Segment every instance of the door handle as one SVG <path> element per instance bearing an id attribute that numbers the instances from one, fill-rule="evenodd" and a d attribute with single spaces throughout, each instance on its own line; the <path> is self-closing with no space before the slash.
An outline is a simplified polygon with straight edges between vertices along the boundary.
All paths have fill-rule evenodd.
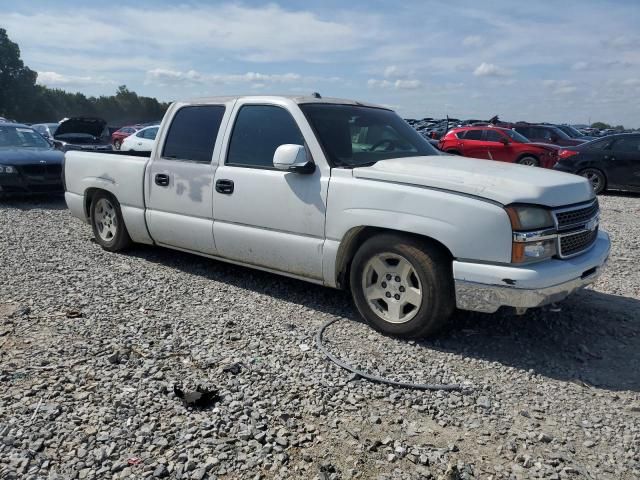
<path id="1" fill-rule="evenodd" d="M 170 178 L 168 174 L 156 174 L 155 177 L 155 181 L 156 185 L 161 186 L 168 186 L 170 182 Z"/>
<path id="2" fill-rule="evenodd" d="M 215 188 L 218 193 L 225 194 L 232 194 L 234 190 L 234 182 L 231 180 L 225 179 L 221 179 L 216 181 Z"/>

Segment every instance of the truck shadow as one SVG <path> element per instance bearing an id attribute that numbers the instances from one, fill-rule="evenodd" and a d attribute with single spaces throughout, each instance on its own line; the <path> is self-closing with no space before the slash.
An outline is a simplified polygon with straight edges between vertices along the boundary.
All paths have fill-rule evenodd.
<path id="1" fill-rule="evenodd" d="M 448 352 L 464 357 L 469 357 L 498 363 L 563 381 L 568 381 L 603 389 L 640 391 L 640 300 L 585 289 L 562 303 L 560 312 L 554 312 L 547 308 L 531 310 L 519 317 L 508 311 L 500 311 L 495 314 L 482 314 L 470 312 L 458 312 L 454 317 L 450 328 L 435 338 L 418 342 L 423 348 Z M 363 322 L 352 303 L 349 293 L 319 286 L 277 275 L 206 259 L 198 256 L 156 247 L 138 246 L 128 253 L 136 257 L 196 275 L 304 306 L 324 313 Z"/>

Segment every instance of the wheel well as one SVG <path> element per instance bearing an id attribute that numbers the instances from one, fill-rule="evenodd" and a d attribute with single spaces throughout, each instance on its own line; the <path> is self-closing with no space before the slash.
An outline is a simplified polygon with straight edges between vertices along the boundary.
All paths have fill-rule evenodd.
<path id="1" fill-rule="evenodd" d="M 540 161 L 540 159 L 538 155 L 533 153 L 523 153 L 518 157 L 516 161 L 518 162 L 524 158 L 529 157 L 535 158 L 538 161 Z"/>
<path id="2" fill-rule="evenodd" d="M 420 240 L 443 251 L 450 259 L 454 258 L 449 249 L 442 243 L 428 236 L 397 230 L 378 227 L 366 226 L 361 226 L 349 230 L 341 242 L 338 252 L 336 263 L 336 283 L 339 288 L 344 288 L 348 287 L 348 281 L 351 263 L 355 254 L 361 245 L 370 238 L 381 233 L 394 233 L 415 238 Z"/>
<path id="3" fill-rule="evenodd" d="M 113 195 L 106 190 L 98 188 L 90 188 L 85 191 L 84 200 L 84 206 L 86 218 L 89 219 L 91 214 L 91 204 L 95 195 L 99 192 L 104 192 L 110 195 Z"/>

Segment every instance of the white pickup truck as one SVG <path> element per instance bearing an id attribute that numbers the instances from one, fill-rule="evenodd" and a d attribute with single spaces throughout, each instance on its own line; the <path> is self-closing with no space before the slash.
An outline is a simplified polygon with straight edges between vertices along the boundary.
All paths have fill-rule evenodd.
<path id="1" fill-rule="evenodd" d="M 66 203 L 73 214 L 91 224 L 98 244 L 113 252 L 136 242 L 163 246 L 294 277 L 335 288 L 350 288 L 359 313 L 377 330 L 402 337 L 423 337 L 445 325 L 455 308 L 493 313 L 504 305 L 522 310 L 555 302 L 594 281 L 607 261 L 611 244 L 606 233 L 598 229 L 599 205 L 587 179 L 545 169 L 441 154 L 390 109 L 354 101 L 322 98 L 316 94 L 303 97 L 259 96 L 213 98 L 174 103 L 163 118 L 152 153 L 146 157 L 113 153 L 67 152 L 64 173 Z"/>

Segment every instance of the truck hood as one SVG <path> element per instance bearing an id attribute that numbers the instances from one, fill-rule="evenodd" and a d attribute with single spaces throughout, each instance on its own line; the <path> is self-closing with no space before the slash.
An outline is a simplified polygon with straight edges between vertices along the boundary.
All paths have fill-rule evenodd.
<path id="1" fill-rule="evenodd" d="M 373 165 L 353 168 L 353 177 L 358 178 L 398 183 L 440 189 L 483 198 L 505 205 L 513 203 L 527 203 L 555 207 L 573 204 L 590 200 L 595 196 L 587 180 L 579 176 L 536 167 L 455 156 L 421 156 L 380 161 Z"/>
<path id="2" fill-rule="evenodd" d="M 86 117 L 75 117 L 64 120 L 60 123 L 54 135 L 56 138 L 61 135 L 74 134 L 87 134 L 96 137 L 100 137 L 106 125 L 106 121 L 100 118 Z"/>

